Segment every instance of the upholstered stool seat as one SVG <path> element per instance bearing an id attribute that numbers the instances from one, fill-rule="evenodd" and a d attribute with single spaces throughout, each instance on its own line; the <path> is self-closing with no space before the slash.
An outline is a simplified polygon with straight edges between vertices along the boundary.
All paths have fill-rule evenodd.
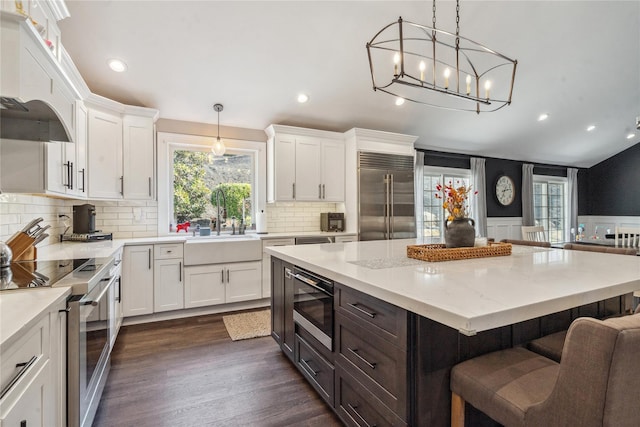
<path id="1" fill-rule="evenodd" d="M 559 364 L 547 358 L 522 348 L 513 348 L 478 357 L 462 363 L 453 368 L 451 376 L 451 389 L 453 393 L 463 396 L 465 400 L 475 407 L 480 409 L 493 419 L 504 425 L 524 425 L 525 410 L 545 400 L 551 392 L 557 378 L 559 368 Z"/>
<path id="2" fill-rule="evenodd" d="M 513 348 L 480 356 L 458 364 L 451 370 L 452 412 L 452 426 L 464 426 L 464 407 L 466 401 L 504 426 L 553 427 L 573 426 L 588 427 L 628 427 L 640 425 L 640 388 L 636 387 L 640 375 L 640 314 L 602 320 L 579 318 L 574 321 L 567 332 L 562 358 L 560 364 L 523 348 Z"/>
<path id="3" fill-rule="evenodd" d="M 527 348 L 532 351 L 559 363 L 561 360 L 562 352 L 567 333 L 568 331 L 564 330 L 535 339 L 527 344 Z"/>

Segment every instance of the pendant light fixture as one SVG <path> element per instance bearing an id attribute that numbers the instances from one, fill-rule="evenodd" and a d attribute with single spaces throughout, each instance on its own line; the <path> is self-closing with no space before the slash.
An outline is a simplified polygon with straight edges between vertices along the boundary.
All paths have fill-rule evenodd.
<path id="1" fill-rule="evenodd" d="M 402 17 L 382 28 L 366 45 L 374 91 L 380 91 L 405 100 L 450 110 L 471 111 L 478 113 L 495 111 L 511 103 L 517 61 L 507 57 L 474 41 L 460 35 L 460 13 L 459 0 L 456 1 L 456 27 L 455 34 L 436 28 L 436 1 L 433 0 L 432 13 L 432 27 L 404 21 Z"/>
<path id="2" fill-rule="evenodd" d="M 216 156 L 223 156 L 226 150 L 224 142 L 220 137 L 219 126 L 220 121 L 219 118 L 220 113 L 224 108 L 222 104 L 216 103 L 213 107 L 218 114 L 217 129 L 217 135 L 216 139 L 212 145 L 211 149 L 212 153 Z"/>

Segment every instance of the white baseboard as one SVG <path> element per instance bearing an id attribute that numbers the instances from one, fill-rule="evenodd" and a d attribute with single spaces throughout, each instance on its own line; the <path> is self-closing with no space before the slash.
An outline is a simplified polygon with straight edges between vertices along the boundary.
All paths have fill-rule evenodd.
<path id="1" fill-rule="evenodd" d="M 257 300 L 235 303 L 187 309 L 177 310 L 146 315 L 127 317 L 123 319 L 123 326 L 161 321 L 198 316 L 203 315 L 214 314 L 266 307 L 270 307 L 270 298 Z"/>

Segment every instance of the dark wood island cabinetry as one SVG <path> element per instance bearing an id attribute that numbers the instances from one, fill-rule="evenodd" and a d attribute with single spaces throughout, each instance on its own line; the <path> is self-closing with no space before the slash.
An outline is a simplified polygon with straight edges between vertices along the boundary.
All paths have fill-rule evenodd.
<path id="1" fill-rule="evenodd" d="M 572 320 L 581 316 L 603 317 L 628 311 L 631 305 L 630 294 L 610 298 L 513 324 L 482 331 L 470 336 L 450 327 L 339 283 L 335 283 L 334 298 L 334 325 L 332 351 L 323 345 L 293 319 L 294 294 L 293 280 L 288 272 L 294 271 L 295 265 L 272 255 L 272 335 L 283 351 L 318 393 L 348 426 L 450 426 L 450 401 L 449 378 L 451 368 L 457 363 L 482 354 L 523 344 L 532 339 L 567 328 Z M 467 404 L 467 425 L 480 426 L 498 426 L 495 422 Z"/>

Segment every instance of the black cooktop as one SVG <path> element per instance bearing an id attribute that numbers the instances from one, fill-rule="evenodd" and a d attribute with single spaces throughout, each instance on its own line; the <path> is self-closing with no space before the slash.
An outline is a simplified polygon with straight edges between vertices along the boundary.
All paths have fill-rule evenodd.
<path id="1" fill-rule="evenodd" d="M 74 260 L 29 261 L 12 262 L 10 267 L 0 269 L 0 290 L 23 289 L 46 287 L 50 286 L 77 268 L 81 267 L 85 264 L 89 265 L 90 259 L 78 259 Z"/>

